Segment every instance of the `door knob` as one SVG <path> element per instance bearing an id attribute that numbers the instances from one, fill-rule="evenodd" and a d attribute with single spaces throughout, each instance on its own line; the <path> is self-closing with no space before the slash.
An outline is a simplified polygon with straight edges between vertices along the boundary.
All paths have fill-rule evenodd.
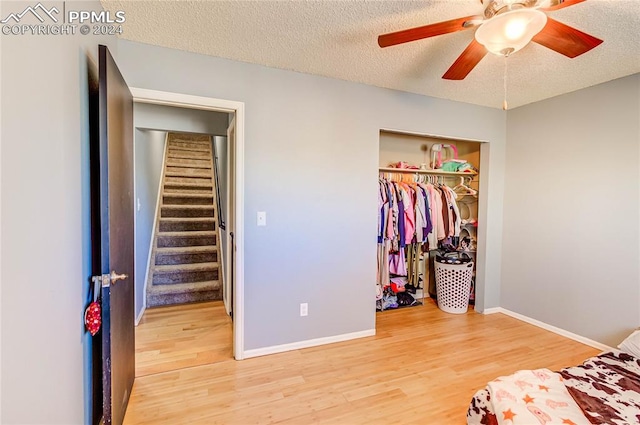
<path id="1" fill-rule="evenodd" d="M 110 275 L 111 284 L 115 284 L 118 280 L 123 280 L 128 278 L 128 275 L 126 274 L 118 274 L 114 271 L 112 271 Z"/>

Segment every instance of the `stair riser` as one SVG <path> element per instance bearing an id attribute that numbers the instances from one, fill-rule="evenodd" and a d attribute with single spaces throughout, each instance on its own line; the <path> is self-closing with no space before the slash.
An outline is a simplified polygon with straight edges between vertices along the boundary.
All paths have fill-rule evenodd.
<path id="1" fill-rule="evenodd" d="M 169 139 L 172 141 L 185 141 L 189 142 L 194 141 L 206 142 L 210 141 L 210 136 L 201 134 L 192 134 L 180 133 L 182 134 L 175 133 L 172 138 Z"/>
<path id="2" fill-rule="evenodd" d="M 176 149 L 169 149 L 168 154 L 168 158 L 172 159 L 176 158 L 185 159 L 211 159 L 212 157 L 208 152 Z"/>
<path id="3" fill-rule="evenodd" d="M 149 294 L 147 297 L 147 307 L 152 307 L 172 305 L 206 301 L 222 300 L 222 289 L 217 290 L 189 292 L 185 292 L 174 294 L 157 295 L 153 294 Z"/>
<path id="4" fill-rule="evenodd" d="M 211 146 L 211 143 L 208 138 L 204 138 L 199 140 L 191 139 L 181 139 L 177 138 L 179 139 L 174 139 L 169 141 L 169 145 L 170 147 L 177 144 L 181 143 L 185 143 L 190 145 L 205 146 Z"/>
<path id="5" fill-rule="evenodd" d="M 188 194 L 206 194 L 213 195 L 213 191 L 212 187 L 201 187 L 189 186 L 169 185 L 165 185 L 164 190 L 165 194 L 177 194 L 181 193 Z"/>
<path id="6" fill-rule="evenodd" d="M 186 150 L 190 150 L 204 152 L 210 152 L 210 147 L 203 143 L 180 142 L 173 142 L 169 144 L 169 149 L 174 149 L 176 148 Z"/>
<path id="7" fill-rule="evenodd" d="M 163 204 L 166 205 L 213 205 L 213 197 L 195 197 L 185 196 L 163 195 Z"/>
<path id="8" fill-rule="evenodd" d="M 218 256 L 217 251 L 213 252 L 199 253 L 186 253 L 156 254 L 155 263 L 157 265 L 171 265 L 190 264 L 210 262 L 218 262 Z"/>
<path id="9" fill-rule="evenodd" d="M 162 219 L 159 224 L 159 232 L 171 232 L 194 231 L 211 231 L 215 230 L 215 222 L 211 221 L 185 222 L 162 221 Z"/>
<path id="10" fill-rule="evenodd" d="M 199 177 L 188 177 L 170 176 L 166 176 L 164 180 L 165 185 L 169 184 L 184 185 L 203 186 L 212 187 L 212 180 L 211 176 Z"/>
<path id="11" fill-rule="evenodd" d="M 214 280 L 218 280 L 218 270 L 196 271 L 160 273 L 156 272 L 153 277 L 153 285 L 165 285 L 200 282 Z"/>
<path id="12" fill-rule="evenodd" d="M 212 166 L 212 162 L 210 160 L 200 159 L 194 159 L 172 158 L 168 158 L 166 162 L 167 166 L 184 167 L 193 167 L 195 168 L 211 170 Z"/>
<path id="13" fill-rule="evenodd" d="M 210 179 L 211 174 L 211 170 L 209 169 L 190 168 L 180 167 L 167 166 L 165 175 L 173 177 L 209 177 Z"/>
<path id="14" fill-rule="evenodd" d="M 213 207 L 205 209 L 206 208 L 170 208 L 163 207 L 161 210 L 161 218 L 185 218 L 208 217 L 214 217 L 214 211 Z"/>
<path id="15" fill-rule="evenodd" d="M 161 248 L 166 247 L 178 247 L 201 246 L 216 246 L 216 240 L 215 236 L 166 236 L 158 235 L 157 246 Z"/>

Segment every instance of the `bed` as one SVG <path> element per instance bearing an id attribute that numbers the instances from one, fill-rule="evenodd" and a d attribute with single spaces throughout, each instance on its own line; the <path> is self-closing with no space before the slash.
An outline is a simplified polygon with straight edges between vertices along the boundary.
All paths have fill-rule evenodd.
<path id="1" fill-rule="evenodd" d="M 467 417 L 467 425 L 538 425 L 565 424 L 569 425 L 596 424 L 608 424 L 623 425 L 640 424 L 640 331 L 636 331 L 619 346 L 620 350 L 607 351 L 588 359 L 581 365 L 566 368 L 556 372 L 545 369 L 519 371 L 511 375 L 497 378 L 475 394 L 468 408 Z"/>

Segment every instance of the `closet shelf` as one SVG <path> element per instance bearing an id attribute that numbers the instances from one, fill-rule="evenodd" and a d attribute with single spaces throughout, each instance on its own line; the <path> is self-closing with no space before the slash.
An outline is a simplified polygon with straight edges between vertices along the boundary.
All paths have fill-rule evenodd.
<path id="1" fill-rule="evenodd" d="M 477 176 L 477 172 L 455 172 L 432 169 L 425 170 L 421 169 L 408 169 L 388 167 L 380 167 L 379 172 L 403 173 L 416 174 L 438 175 L 447 176 L 468 176 L 473 177 Z"/>

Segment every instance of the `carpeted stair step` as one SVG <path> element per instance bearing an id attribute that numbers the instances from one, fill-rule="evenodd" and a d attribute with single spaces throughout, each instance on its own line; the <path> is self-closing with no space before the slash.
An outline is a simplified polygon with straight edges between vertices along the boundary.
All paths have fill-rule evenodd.
<path id="1" fill-rule="evenodd" d="M 204 231 L 202 232 L 165 232 L 157 234 L 157 248 L 174 247 L 201 246 L 216 246 L 216 231 Z"/>
<path id="2" fill-rule="evenodd" d="M 208 159 L 196 159 L 174 158 L 168 158 L 166 164 L 167 166 L 172 167 L 187 167 L 192 168 L 205 169 L 210 170 L 212 167 L 212 161 Z"/>
<path id="3" fill-rule="evenodd" d="M 212 186 L 212 178 L 209 176 L 165 176 L 164 185 L 171 184 L 175 184 L 195 186 Z"/>
<path id="4" fill-rule="evenodd" d="M 206 194 L 213 195 L 213 186 L 204 186 L 178 185 L 170 184 L 164 186 L 164 194 Z"/>
<path id="5" fill-rule="evenodd" d="M 210 263 L 180 264 L 182 265 L 156 265 L 152 281 L 153 285 L 169 285 L 176 284 L 218 280 L 219 276 L 218 263 L 208 262 Z"/>
<path id="6" fill-rule="evenodd" d="M 204 144 L 188 142 L 170 142 L 168 146 L 169 149 L 179 149 L 187 151 L 210 152 L 211 152 L 211 147 Z"/>
<path id="7" fill-rule="evenodd" d="M 213 205 L 213 196 L 208 194 L 177 194 L 165 194 L 162 199 L 163 205 Z"/>
<path id="8" fill-rule="evenodd" d="M 213 157 L 210 153 L 201 151 L 193 151 L 176 148 L 169 148 L 167 157 L 170 159 L 178 158 L 189 159 L 209 159 Z"/>
<path id="9" fill-rule="evenodd" d="M 215 218 L 203 217 L 188 218 L 180 217 L 172 217 L 170 218 L 161 218 L 159 224 L 159 232 L 183 232 L 206 231 L 214 231 L 216 227 Z"/>
<path id="10" fill-rule="evenodd" d="M 182 264 L 205 263 L 218 262 L 218 253 L 216 248 L 212 246 L 205 246 L 199 247 L 164 248 L 159 248 L 156 250 L 155 263 L 157 265 L 173 265 Z"/>
<path id="11" fill-rule="evenodd" d="M 207 301 L 222 299 L 222 288 L 219 281 L 206 281 L 202 282 L 184 284 L 164 285 L 152 286 L 148 289 L 147 296 L 147 307 L 153 307 Z"/>
<path id="12" fill-rule="evenodd" d="M 160 212 L 161 218 L 170 217 L 215 217 L 215 208 L 211 205 L 163 205 Z"/>
<path id="13" fill-rule="evenodd" d="M 210 136 L 201 134 L 191 133 L 173 133 L 172 141 L 182 141 L 191 142 L 198 143 L 196 142 L 205 143 L 210 141 Z"/>
<path id="14" fill-rule="evenodd" d="M 178 142 L 195 143 L 206 144 L 210 144 L 210 136 L 200 135 L 175 134 L 173 138 L 170 139 L 170 143 Z"/>
<path id="15" fill-rule="evenodd" d="M 165 175 L 175 177 L 210 177 L 211 173 L 211 169 L 203 169 L 197 168 L 181 167 L 167 166 L 165 170 Z"/>
<path id="16" fill-rule="evenodd" d="M 192 156 L 201 157 L 211 157 L 212 153 L 210 149 L 206 148 L 189 148 L 181 146 L 173 146 L 169 145 L 168 148 L 167 156 L 172 155 Z"/>

